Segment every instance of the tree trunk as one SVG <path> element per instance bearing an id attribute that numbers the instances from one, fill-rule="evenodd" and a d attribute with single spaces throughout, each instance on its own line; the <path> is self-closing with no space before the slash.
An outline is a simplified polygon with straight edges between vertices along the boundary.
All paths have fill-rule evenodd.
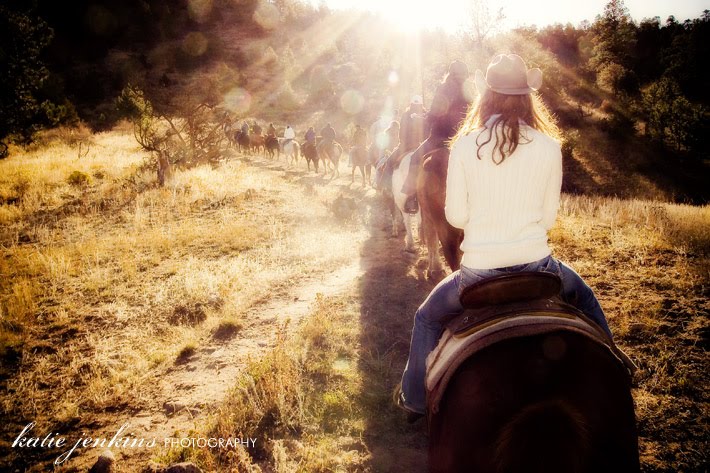
<path id="1" fill-rule="evenodd" d="M 164 186 L 166 180 L 170 180 L 172 176 L 172 170 L 169 161 L 165 152 L 160 150 L 158 153 L 158 163 L 157 172 L 158 180 L 160 187 Z"/>

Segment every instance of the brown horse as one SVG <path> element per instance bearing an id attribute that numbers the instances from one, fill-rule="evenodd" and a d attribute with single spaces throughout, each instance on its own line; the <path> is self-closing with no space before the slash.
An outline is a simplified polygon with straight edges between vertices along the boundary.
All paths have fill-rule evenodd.
<path id="1" fill-rule="evenodd" d="M 438 246 L 440 242 L 445 260 L 452 271 L 458 270 L 462 254 L 459 247 L 463 239 L 463 231 L 450 225 L 446 219 L 444 210 L 446 193 L 446 183 L 449 155 L 449 150 L 445 148 L 437 148 L 425 157 L 417 179 L 417 196 L 421 211 L 422 223 L 421 234 L 427 247 L 429 262 L 427 276 L 434 278 L 440 278 L 444 272 L 439 259 Z"/>
<path id="2" fill-rule="evenodd" d="M 249 132 L 245 133 L 240 130 L 235 133 L 235 141 L 237 144 L 240 152 L 245 152 L 250 151 L 251 147 L 251 142 Z"/>
<path id="3" fill-rule="evenodd" d="M 265 136 L 261 134 L 250 134 L 250 142 L 251 148 L 253 152 L 257 153 L 262 150 L 265 156 L 266 155 L 265 142 Z"/>
<path id="4" fill-rule="evenodd" d="M 312 161 L 314 165 L 315 172 L 318 172 L 319 166 L 319 162 L 316 144 L 308 142 L 304 142 L 301 146 L 301 151 L 307 163 L 308 169 L 310 172 L 310 165 Z"/>
<path id="5" fill-rule="evenodd" d="M 277 137 L 273 136 L 267 135 L 265 139 L 265 150 L 268 154 L 271 159 L 274 159 L 275 154 L 277 158 L 280 157 L 280 145 Z"/>
<path id="6" fill-rule="evenodd" d="M 520 473 L 630 473 L 639 471 L 638 445 L 629 371 L 621 361 L 625 356 L 610 346 L 606 335 L 598 336 L 599 328 L 587 321 L 583 315 L 554 297 L 547 299 L 543 297 L 534 301 L 523 300 L 503 306 L 498 305 L 462 314 L 467 319 L 458 319 L 458 331 L 450 327 L 442 339 L 459 343 L 465 339 L 450 334 L 474 332 L 478 337 L 468 345 L 481 350 L 462 351 L 463 362 L 450 366 L 453 372 L 445 385 L 429 392 L 429 467 L 432 472 Z M 509 278 L 511 285 L 505 292 L 513 292 L 524 283 Z M 496 339 L 496 329 L 508 323 L 508 333 L 501 328 Z M 541 319 L 546 319 L 549 328 L 543 330 Z M 518 330 L 517 336 L 510 338 L 511 330 Z M 534 275 L 536 285 L 542 273 L 538 273 Z M 494 298 L 490 292 L 481 300 Z M 537 325 L 531 325 L 530 318 L 538 320 Z M 518 317 L 517 328 L 511 318 Z M 496 326 L 493 320 L 504 320 Z"/>
<path id="7" fill-rule="evenodd" d="M 352 169 L 351 172 L 351 183 L 354 183 L 354 177 L 356 169 L 359 168 L 362 176 L 362 185 L 363 187 L 370 183 L 371 173 L 371 165 L 367 148 L 363 146 L 353 146 L 350 150 L 350 157 Z"/>

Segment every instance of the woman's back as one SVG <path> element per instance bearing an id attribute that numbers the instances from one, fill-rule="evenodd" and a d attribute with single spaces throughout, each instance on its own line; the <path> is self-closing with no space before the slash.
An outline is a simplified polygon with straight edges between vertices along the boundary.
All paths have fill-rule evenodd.
<path id="1" fill-rule="evenodd" d="M 461 248 L 464 253 L 463 265 L 484 269 L 516 265 L 542 258 L 550 254 L 547 242 L 547 231 L 554 223 L 559 202 L 562 173 L 562 161 L 559 143 L 548 136 L 528 126 L 520 124 L 520 145 L 501 162 L 493 159 L 496 139 L 488 140 L 491 129 L 481 128 L 458 138 L 451 150 L 447 183 L 446 218 L 453 226 L 464 229 L 465 236 Z M 500 131 L 503 125 L 499 124 L 495 129 Z"/>

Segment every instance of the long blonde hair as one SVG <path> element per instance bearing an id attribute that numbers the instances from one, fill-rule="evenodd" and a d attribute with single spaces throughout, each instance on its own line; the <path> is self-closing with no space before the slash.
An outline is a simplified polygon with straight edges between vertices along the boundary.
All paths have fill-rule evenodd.
<path id="1" fill-rule="evenodd" d="M 452 146 L 459 138 L 467 135 L 473 131 L 483 127 L 488 133 L 482 132 L 477 139 L 477 158 L 481 159 L 481 148 L 495 139 L 492 159 L 497 164 L 501 163 L 516 150 L 519 145 L 527 142 L 521 133 L 520 126 L 521 121 L 533 128 L 557 140 L 561 137 L 560 131 L 552 115 L 537 94 L 513 95 L 501 94 L 487 89 L 470 109 L 456 134 L 451 141 Z M 498 115 L 489 126 L 485 126 L 493 115 Z"/>

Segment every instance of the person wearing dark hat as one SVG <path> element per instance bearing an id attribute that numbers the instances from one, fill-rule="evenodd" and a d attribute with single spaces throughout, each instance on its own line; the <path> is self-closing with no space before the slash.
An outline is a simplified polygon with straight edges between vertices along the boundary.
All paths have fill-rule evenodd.
<path id="1" fill-rule="evenodd" d="M 313 126 L 310 126 L 304 135 L 305 141 L 308 144 L 315 146 L 316 142 L 316 134 Z"/>
<path id="2" fill-rule="evenodd" d="M 550 114 L 536 94 L 542 83 L 542 72 L 538 69 L 528 69 L 520 55 L 501 55 L 494 56 L 485 73 L 477 71 L 476 82 L 479 93 L 477 105 L 469 112 L 464 123 L 452 141 L 446 187 L 445 214 L 449 224 L 464 230 L 461 268 L 440 282 L 416 311 L 408 360 L 403 375 L 400 389 L 396 394 L 397 404 L 406 410 L 410 421 L 422 416 L 426 409 L 426 357 L 434 349 L 443 330 L 443 321 L 464 311 L 458 297 L 465 288 L 486 278 L 522 271 L 538 271 L 554 273 L 562 279 L 562 299 L 576 307 L 601 327 L 611 339 L 611 334 L 603 312 L 593 292 L 573 269 L 551 256 L 547 233 L 555 222 L 559 205 L 562 179 L 562 159 L 558 130 Z"/>
<path id="3" fill-rule="evenodd" d="M 332 158 L 334 151 L 334 142 L 336 137 L 336 133 L 334 129 L 329 122 L 328 122 L 324 128 L 320 132 L 321 140 L 318 144 L 317 147 L 328 155 L 329 159 Z"/>
<path id="4" fill-rule="evenodd" d="M 429 135 L 425 141 L 415 150 L 410 159 L 410 169 L 403 185 L 402 192 L 408 196 L 404 206 L 405 212 L 415 214 L 418 210 L 418 204 L 416 198 L 416 185 L 419 168 L 424 156 L 435 149 L 444 146 L 456 133 L 459 126 L 465 117 L 471 102 L 464 89 L 464 84 L 470 73 L 465 63 L 457 60 L 451 63 L 446 76 L 436 90 L 430 109 L 425 118 L 430 131 Z"/>

